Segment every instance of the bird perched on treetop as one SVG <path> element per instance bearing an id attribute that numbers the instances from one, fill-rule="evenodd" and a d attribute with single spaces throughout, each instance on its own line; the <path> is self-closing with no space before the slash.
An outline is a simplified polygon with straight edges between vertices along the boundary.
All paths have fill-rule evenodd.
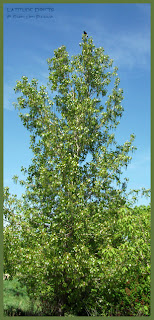
<path id="1" fill-rule="evenodd" d="M 88 38 L 88 35 L 86 31 L 83 31 L 83 33 L 85 36 L 86 34 Z"/>

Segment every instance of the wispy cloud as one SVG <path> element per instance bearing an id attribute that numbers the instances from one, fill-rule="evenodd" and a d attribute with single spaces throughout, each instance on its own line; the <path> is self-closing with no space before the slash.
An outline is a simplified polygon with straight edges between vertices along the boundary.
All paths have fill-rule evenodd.
<path id="1" fill-rule="evenodd" d="M 139 3 L 135 4 L 137 9 L 138 9 L 145 15 L 149 15 L 149 13 L 151 9 L 151 4 L 149 3 Z"/>
<path id="2" fill-rule="evenodd" d="M 14 98 L 13 100 L 14 94 L 14 92 L 13 87 L 15 86 L 10 84 L 4 83 L 4 92 L 3 105 L 4 109 L 11 111 L 15 111 L 14 110 L 13 102 L 16 100 Z"/>
<path id="3" fill-rule="evenodd" d="M 150 169 L 151 158 L 150 153 L 149 151 L 149 153 L 139 154 L 138 153 L 137 159 L 133 159 L 131 163 L 129 165 L 129 169 L 136 169 L 134 170 L 141 168 L 139 169 L 143 168 L 145 169 L 146 168 L 147 170 L 147 167 Z"/>
<path id="4" fill-rule="evenodd" d="M 115 58 L 115 59 L 119 66 L 126 66 L 129 68 L 137 67 L 141 68 L 145 68 L 150 67 L 150 34 L 146 33 L 147 34 L 142 34 L 139 32 L 135 33 L 129 33 L 126 35 L 121 34 L 114 36 L 112 43 L 113 44 L 108 46 L 112 52 L 112 54 Z"/>
<path id="5" fill-rule="evenodd" d="M 108 53 L 110 57 L 114 59 L 115 63 L 120 67 L 126 67 L 130 69 L 136 67 L 144 69 L 150 66 L 150 53 L 151 39 L 150 28 L 146 28 L 141 31 L 136 30 L 124 32 L 122 29 L 116 32 L 109 32 L 107 28 L 100 22 L 95 19 L 91 22 L 92 28 L 87 20 L 87 25 L 88 25 L 94 39 L 98 46 L 103 46 L 107 55 Z"/>
<path id="6" fill-rule="evenodd" d="M 40 66 L 38 67 L 43 67 L 43 68 L 47 66 L 47 62 L 46 59 L 42 58 L 41 56 L 37 55 L 34 53 L 34 55 L 31 51 L 30 53 L 31 55 L 31 59 L 36 63 L 34 64 L 38 64 Z"/>

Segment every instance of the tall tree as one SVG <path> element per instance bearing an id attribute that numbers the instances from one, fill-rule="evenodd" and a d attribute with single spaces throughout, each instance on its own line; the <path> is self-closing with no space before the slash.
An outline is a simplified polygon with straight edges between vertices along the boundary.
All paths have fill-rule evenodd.
<path id="1" fill-rule="evenodd" d="M 91 37 L 88 41 L 86 35 L 83 35 L 83 40 L 80 45 L 82 49 L 82 53 L 69 59 L 65 46 L 63 46 L 54 51 L 54 57 L 48 60 L 49 68 L 49 82 L 52 92 L 57 92 L 52 102 L 50 101 L 45 87 L 41 86 L 39 92 L 37 88 L 37 82 L 34 78 L 29 84 L 27 77 L 22 77 L 22 81 L 18 81 L 15 91 L 23 93 L 18 99 L 18 109 L 28 109 L 28 114 L 19 113 L 24 126 L 32 133 L 31 138 L 31 148 L 34 152 L 34 156 L 32 164 L 28 170 L 28 185 L 27 187 L 30 192 L 30 199 L 35 198 L 37 204 L 40 203 L 41 209 L 45 207 L 45 213 L 50 213 L 53 206 L 60 205 L 63 196 L 67 203 L 70 198 L 72 203 L 78 199 L 78 192 L 84 206 L 92 202 L 98 203 L 107 209 L 111 202 L 110 200 L 115 198 L 115 206 L 123 204 L 125 200 L 123 196 L 126 186 L 120 178 L 122 172 L 122 168 L 127 165 L 131 158 L 128 154 L 133 148 L 132 143 L 134 135 L 123 145 L 118 145 L 115 139 L 114 130 L 120 121 L 116 120 L 121 117 L 123 109 L 121 102 L 123 98 L 122 94 L 123 90 L 118 88 L 120 80 L 117 76 L 117 68 L 112 68 L 113 61 L 105 54 L 103 48 L 95 48 Z M 110 84 L 113 77 L 115 77 L 114 87 L 109 95 L 106 87 Z M 53 110 L 54 105 L 60 114 L 57 116 Z M 107 101 L 103 101 L 106 94 L 107 96 Z"/>
<path id="2" fill-rule="evenodd" d="M 89 309 L 101 298 L 103 289 L 106 285 L 107 266 L 104 260 L 106 250 L 112 249 L 117 250 L 125 241 L 123 234 L 119 232 L 119 226 L 117 222 L 122 209 L 127 203 L 127 179 L 122 180 L 121 175 L 131 159 L 129 152 L 134 150 L 132 143 L 135 135 L 130 135 L 130 140 L 121 145 L 117 143 L 114 132 L 122 115 L 123 109 L 121 103 L 123 99 L 123 90 L 119 88 L 120 80 L 117 74 L 117 67 L 113 68 L 113 61 L 105 54 L 103 48 L 96 48 L 92 39 L 83 34 L 80 45 L 81 53 L 70 58 L 65 46 L 61 47 L 54 51 L 54 58 L 48 59 L 49 73 L 49 86 L 54 98 L 50 100 L 46 86 L 38 87 L 37 80 L 32 79 L 31 84 L 25 76 L 16 85 L 15 91 L 20 93 L 16 107 L 21 111 L 19 115 L 24 125 L 31 134 L 31 147 L 34 156 L 28 169 L 21 168 L 27 175 L 26 180 L 20 182 L 26 186 L 26 192 L 23 199 L 22 215 L 16 215 L 16 219 L 20 220 L 20 227 L 21 257 L 18 253 L 18 268 L 29 289 L 29 293 L 34 297 L 39 295 L 43 305 L 45 314 L 60 315 L 71 311 L 79 315 L 85 315 Z M 98 303 L 96 308 L 102 315 L 102 310 Z M 112 91 L 108 90 L 113 83 Z"/>

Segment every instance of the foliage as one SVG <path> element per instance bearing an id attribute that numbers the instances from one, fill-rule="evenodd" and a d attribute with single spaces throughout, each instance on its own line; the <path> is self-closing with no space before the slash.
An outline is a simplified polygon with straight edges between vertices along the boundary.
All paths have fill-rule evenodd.
<path id="1" fill-rule="evenodd" d="M 130 152 L 135 149 L 133 145 L 134 135 L 130 135 L 130 140 L 121 145 L 117 144 L 114 131 L 119 123 L 119 119 L 122 115 L 123 109 L 121 102 L 123 98 L 123 90 L 119 88 L 120 80 L 117 75 L 117 68 L 113 68 L 113 61 L 105 54 L 103 48 L 96 48 L 92 39 L 82 35 L 81 53 L 70 58 L 64 45 L 56 50 L 52 59 L 48 59 L 49 71 L 49 85 L 51 92 L 55 94 L 52 102 L 45 86 L 38 87 L 37 80 L 33 79 L 30 84 L 25 76 L 16 85 L 15 92 L 21 93 L 16 108 L 20 111 L 19 115 L 23 124 L 31 134 L 31 147 L 34 156 L 28 169 L 22 168 L 26 176 L 25 181 L 19 181 L 27 189 L 20 200 L 9 194 L 9 189 L 5 188 L 4 203 L 4 213 L 7 224 L 4 229 L 4 270 L 13 276 L 18 273 L 20 281 L 26 285 L 30 299 L 37 299 L 41 301 L 43 315 L 107 315 L 111 314 L 130 315 L 149 314 L 150 280 L 149 276 L 150 260 L 150 206 L 133 208 L 130 204 L 126 191 L 128 178 L 122 179 L 122 173 L 131 160 Z M 112 91 L 107 90 L 114 81 Z M 19 178 L 15 176 L 15 182 Z"/>
<path id="2" fill-rule="evenodd" d="M 21 285 L 17 279 L 16 278 L 12 280 L 3 281 L 4 291 L 3 297 L 4 303 L 4 314 L 8 316 L 13 316 L 17 315 L 21 316 L 26 315 L 36 315 L 37 306 L 36 305 L 32 306 L 31 302 L 27 294 L 26 287 Z"/>

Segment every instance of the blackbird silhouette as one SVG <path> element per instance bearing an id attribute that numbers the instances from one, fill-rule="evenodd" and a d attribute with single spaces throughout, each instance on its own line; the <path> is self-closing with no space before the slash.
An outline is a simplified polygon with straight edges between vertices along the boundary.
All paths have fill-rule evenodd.
<path id="1" fill-rule="evenodd" d="M 88 36 L 87 32 L 85 31 L 83 31 L 83 34 Z"/>

